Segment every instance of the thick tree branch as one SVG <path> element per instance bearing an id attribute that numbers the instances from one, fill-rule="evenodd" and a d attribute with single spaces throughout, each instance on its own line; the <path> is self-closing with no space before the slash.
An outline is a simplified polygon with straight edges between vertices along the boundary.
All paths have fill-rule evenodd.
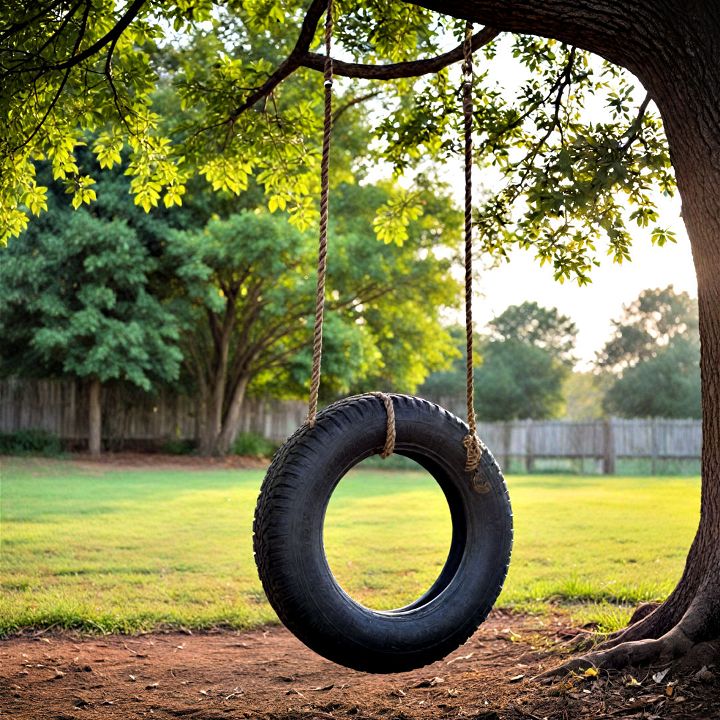
<path id="1" fill-rule="evenodd" d="M 270 94 L 278 84 L 291 75 L 300 65 L 299 59 L 307 53 L 319 21 L 323 14 L 327 5 L 327 0 L 313 0 L 304 18 L 298 38 L 294 47 L 290 54 L 278 67 L 261 86 L 252 90 L 243 103 L 230 113 L 230 121 L 235 120 L 245 111 Z"/>
<path id="2" fill-rule="evenodd" d="M 413 0 L 413 4 L 447 15 L 494 27 L 501 31 L 552 38 L 597 54 L 616 64 L 626 67 L 642 78 L 644 61 L 662 51 L 662 42 L 650 28 L 673 27 L 674 3 L 659 3 L 654 0 L 627 0 L 623 2 L 588 0 Z"/>
<path id="3" fill-rule="evenodd" d="M 242 103 L 230 114 L 230 121 L 235 120 L 244 112 L 271 93 L 284 80 L 301 67 L 323 72 L 324 56 L 307 50 L 326 3 L 315 0 L 307 13 L 297 42 L 292 52 L 267 79 L 262 85 L 252 91 Z M 333 71 L 335 75 L 353 78 L 387 80 L 414 77 L 434 73 L 462 59 L 464 50 L 461 45 L 452 50 L 436 57 L 422 60 L 381 65 L 362 64 L 333 60 Z M 492 28 L 484 28 L 473 36 L 472 43 L 473 51 L 491 42 L 498 35 L 498 31 Z"/>
<path id="4" fill-rule="evenodd" d="M 338 60 L 333 60 L 333 71 L 335 75 L 352 78 L 383 80 L 389 80 L 414 77 L 436 73 L 446 67 L 463 59 L 463 46 L 460 45 L 450 51 L 435 57 L 421 60 L 381 65 L 350 63 Z M 486 27 L 474 34 L 472 40 L 472 46 L 473 52 L 486 45 L 498 36 L 499 31 L 493 28 Z M 324 55 L 308 52 L 301 60 L 301 66 L 322 72 L 324 63 Z"/>

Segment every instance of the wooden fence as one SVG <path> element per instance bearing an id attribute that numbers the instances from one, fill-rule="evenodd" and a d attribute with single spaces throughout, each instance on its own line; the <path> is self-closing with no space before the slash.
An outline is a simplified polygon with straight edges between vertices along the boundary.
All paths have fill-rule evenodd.
<path id="1" fill-rule="evenodd" d="M 479 434 L 506 468 L 512 460 L 522 460 L 531 471 L 537 459 L 547 458 L 590 459 L 600 462 L 605 473 L 614 473 L 618 458 L 645 458 L 652 461 L 653 471 L 657 461 L 699 459 L 701 450 L 701 425 L 699 420 L 610 418 L 603 420 L 580 422 L 559 420 L 541 421 L 524 420 L 501 423 L 479 423 Z M 87 392 L 82 386 L 72 381 L 11 379 L 0 382 L 0 432 L 11 432 L 22 429 L 39 428 L 47 430 L 67 442 L 81 444 L 87 436 Z M 157 444 L 163 441 L 195 439 L 198 430 L 196 405 L 191 398 L 168 394 L 153 396 L 110 387 L 103 395 L 103 437 L 113 446 L 120 447 L 124 442 Z M 245 403 L 240 431 L 256 433 L 276 442 L 282 442 L 305 420 L 306 403 L 249 398 Z M 464 417 L 464 398 L 436 398 L 441 405 Z"/>
<path id="2" fill-rule="evenodd" d="M 125 442 L 137 444 L 156 444 L 168 440 L 192 440 L 199 435 L 197 404 L 194 399 L 170 393 L 162 393 L 153 396 L 118 386 L 103 389 L 102 409 L 103 439 L 118 448 Z M 12 432 L 23 429 L 44 429 L 71 444 L 82 444 L 88 437 L 88 391 L 82 384 L 64 380 L 26 380 L 11 379 L 0 381 L 0 432 Z M 241 432 L 254 432 L 277 442 L 283 442 L 305 419 L 308 407 L 303 402 L 268 400 L 249 398 L 245 401 L 241 424 Z"/>

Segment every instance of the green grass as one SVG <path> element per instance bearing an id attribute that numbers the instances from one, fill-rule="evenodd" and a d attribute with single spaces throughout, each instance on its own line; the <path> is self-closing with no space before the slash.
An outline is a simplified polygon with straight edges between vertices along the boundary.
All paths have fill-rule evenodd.
<path id="1" fill-rule="evenodd" d="M 201 628 L 220 624 L 244 629 L 274 620 L 257 578 L 251 549 L 251 522 L 262 471 L 186 471 L 85 469 L 70 461 L 2 460 L 0 591 L 0 633 L 30 626 L 74 627 L 89 630 L 130 632 L 165 625 Z M 510 476 L 509 481 L 517 531 L 511 571 L 499 604 L 542 613 L 550 602 L 571 607 L 578 618 L 612 628 L 624 623 L 630 604 L 665 597 L 678 577 L 697 522 L 699 495 L 698 478 L 535 476 Z M 326 538 L 329 561 L 342 586 L 363 603 L 378 608 L 395 607 L 419 595 L 436 577 L 449 544 L 449 516 L 437 485 L 422 472 L 389 472 L 377 467 L 357 470 L 341 483 L 328 511 Z"/>

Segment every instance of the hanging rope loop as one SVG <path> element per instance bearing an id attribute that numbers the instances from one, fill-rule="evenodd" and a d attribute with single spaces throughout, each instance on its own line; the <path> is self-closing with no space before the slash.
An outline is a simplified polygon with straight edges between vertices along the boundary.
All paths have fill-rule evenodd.
<path id="1" fill-rule="evenodd" d="M 385 459 L 393 454 L 395 445 L 396 435 L 394 407 L 392 397 L 386 393 L 380 392 L 371 393 L 381 399 L 384 404 L 387 416 L 386 437 L 385 444 L 380 454 L 381 458 Z"/>
<path id="2" fill-rule="evenodd" d="M 312 367 L 307 422 L 308 426 L 314 426 L 316 421 L 321 374 L 323 330 L 327 260 L 329 203 L 329 160 L 332 123 L 332 100 L 333 66 L 331 52 L 333 25 L 333 9 L 332 0 L 328 0 L 326 16 L 324 40 L 325 48 L 324 79 L 324 124 L 322 148 L 319 241 L 315 317 L 313 339 Z"/>
<path id="3" fill-rule="evenodd" d="M 464 129 L 465 179 L 464 231 L 465 247 L 464 259 L 465 269 L 465 311 L 466 333 L 466 387 L 467 417 L 469 432 L 463 442 L 466 452 L 466 470 L 473 471 L 477 468 L 485 448 L 477 435 L 474 402 L 473 330 L 472 303 L 473 248 L 472 227 L 472 163 L 473 81 L 472 54 L 472 24 L 467 22 L 463 47 L 464 54 L 462 88 L 462 98 Z"/>

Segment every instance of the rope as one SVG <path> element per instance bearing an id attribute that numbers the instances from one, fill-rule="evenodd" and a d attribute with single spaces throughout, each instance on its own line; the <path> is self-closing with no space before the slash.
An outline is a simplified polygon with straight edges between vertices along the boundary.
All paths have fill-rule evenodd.
<path id="1" fill-rule="evenodd" d="M 370 393 L 383 401 L 387 415 L 387 423 L 385 444 L 380 456 L 384 459 L 393 454 L 396 439 L 395 418 L 393 402 L 391 396 L 382 392 L 375 392 Z"/>
<path id="2" fill-rule="evenodd" d="M 472 92 L 473 84 L 472 55 L 472 24 L 467 22 L 463 47 L 464 61 L 462 68 L 462 99 L 464 122 L 465 182 L 464 232 L 465 240 L 465 310 L 466 332 L 466 386 L 467 416 L 469 431 L 463 441 L 466 452 L 466 470 L 473 471 L 478 467 L 484 448 L 476 432 L 476 419 L 474 405 L 473 331 L 472 304 L 472 251 L 473 247 L 472 230 L 472 140 L 473 102 Z"/>
<path id="3" fill-rule="evenodd" d="M 473 348 L 472 291 L 472 123 L 473 119 L 472 24 L 467 22 L 463 49 L 464 59 L 462 88 L 464 124 L 465 160 L 465 276 L 466 344 L 466 374 L 467 412 L 469 432 L 463 441 L 466 451 L 466 470 L 474 472 L 485 449 L 477 435 L 474 404 Z M 320 216 L 316 298 L 311 381 L 308 407 L 307 424 L 312 427 L 316 422 L 321 375 L 323 328 L 327 263 L 329 202 L 329 160 L 332 125 L 332 100 L 333 66 L 331 54 L 333 26 L 333 11 L 332 0 L 328 0 L 324 38 L 325 51 L 324 74 L 324 129 L 322 146 Z M 393 453 L 396 437 L 394 407 L 391 397 L 383 392 L 372 393 L 383 401 L 387 415 L 386 441 L 380 457 L 385 458 Z"/>
<path id="4" fill-rule="evenodd" d="M 333 27 L 333 13 L 332 0 L 328 0 L 324 35 L 325 53 L 324 76 L 324 125 L 321 166 L 321 183 L 319 245 L 317 272 L 317 281 L 312 366 L 307 424 L 312 427 L 316 421 L 321 374 L 322 347 L 326 273 L 327 269 L 327 239 L 329 208 L 329 159 L 332 122 L 332 96 L 333 68 L 331 54 L 331 46 Z"/>
<path id="5" fill-rule="evenodd" d="M 316 423 L 321 373 L 323 330 L 328 243 L 329 196 L 329 159 L 332 128 L 332 100 L 333 66 L 331 54 L 333 26 L 333 11 L 332 0 L 328 0 L 325 25 L 324 41 L 325 49 L 324 76 L 324 126 L 321 165 L 321 189 L 318 262 L 317 269 L 317 281 L 311 384 L 308 408 L 307 423 L 311 428 Z M 391 396 L 381 392 L 371 393 L 383 401 L 387 416 L 386 441 L 380 456 L 384 459 L 391 455 L 394 450 L 396 436 L 394 407 Z"/>

